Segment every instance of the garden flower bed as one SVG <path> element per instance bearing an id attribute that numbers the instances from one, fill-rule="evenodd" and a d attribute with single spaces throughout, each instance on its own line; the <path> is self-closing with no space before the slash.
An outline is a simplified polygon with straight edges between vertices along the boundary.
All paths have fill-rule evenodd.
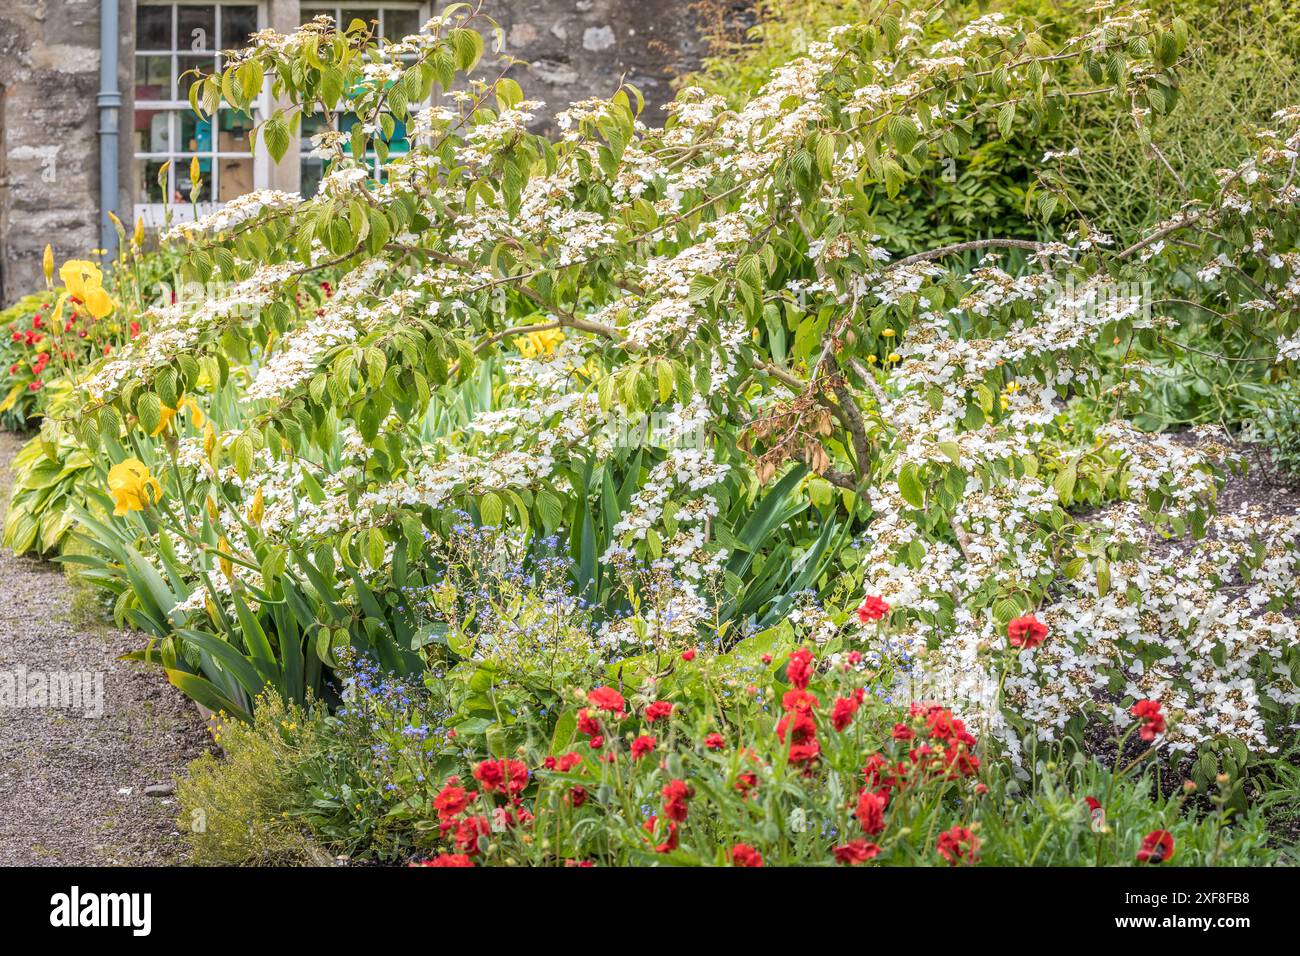
<path id="1" fill-rule="evenodd" d="M 1186 182 L 1171 169 L 1162 136 L 1196 40 L 1188 23 L 1156 6 L 1111 4 L 1058 20 L 906 3 L 832 29 L 733 99 L 685 85 L 660 130 L 646 123 L 634 86 L 560 111 L 555 139 L 528 131 L 534 105 L 511 78 L 480 79 L 486 18 L 458 4 L 403 41 L 377 45 L 366 26 L 313 21 L 289 36 L 267 31 L 194 88 L 193 109 L 244 108 L 268 91 L 279 105 L 257 131 L 277 161 L 305 117 L 346 107 L 360 122 L 312 141 L 329 166 L 315 198 L 262 190 L 165 231 L 158 252 L 125 235 L 117 268 L 47 263 L 48 292 L 12 309 L 10 412 L 42 421 L 5 530 L 12 548 L 58 553 L 142 639 L 132 657 L 209 710 L 225 757 L 203 757 L 179 789 L 196 861 L 215 863 L 358 861 L 427 865 L 1235 865 L 1285 861 L 1295 835 L 1300 648 L 1294 616 L 1300 525 L 1296 508 L 1220 499 L 1225 488 L 1259 488 L 1237 416 L 1153 431 L 1179 356 L 1205 354 L 1270 397 L 1300 361 L 1300 107 L 1284 102 L 1239 137 L 1233 165 Z M 1120 117 L 1181 186 L 1173 211 L 1110 235 L 1065 172 L 1064 116 Z M 1017 183 L 1019 210 L 961 236 L 899 232 L 935 181 L 979 155 Z M 48 314 L 86 345 L 30 357 Z M 1031 174 L 1002 151 L 1051 144 Z M 412 148 L 388 155 L 399 123 Z M 356 156 L 386 163 L 381 183 Z"/>

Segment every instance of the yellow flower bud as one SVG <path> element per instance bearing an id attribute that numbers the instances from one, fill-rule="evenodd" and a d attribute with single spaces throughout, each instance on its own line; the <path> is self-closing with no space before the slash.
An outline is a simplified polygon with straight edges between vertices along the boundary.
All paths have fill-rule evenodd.
<path id="1" fill-rule="evenodd" d="M 54 257 L 51 245 L 47 244 L 44 251 L 43 262 L 43 270 L 48 285 L 52 283 L 54 272 Z"/>

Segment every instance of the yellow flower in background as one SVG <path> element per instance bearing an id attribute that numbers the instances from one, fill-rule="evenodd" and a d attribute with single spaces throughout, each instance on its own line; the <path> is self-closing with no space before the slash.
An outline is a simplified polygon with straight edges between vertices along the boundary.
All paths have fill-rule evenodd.
<path id="1" fill-rule="evenodd" d="M 145 231 L 142 217 L 138 217 L 136 221 L 132 241 L 134 246 L 139 247 L 143 246 L 145 238 Z"/>
<path id="2" fill-rule="evenodd" d="M 190 165 L 190 179 L 192 184 L 198 184 L 201 174 L 198 156 L 194 156 L 191 160 Z"/>
<path id="3" fill-rule="evenodd" d="M 564 332 L 559 329 L 547 329 L 549 330 L 529 332 L 516 337 L 517 346 L 521 355 L 525 358 L 531 358 L 541 355 L 551 355 L 565 338 Z"/>
<path id="4" fill-rule="evenodd" d="M 218 547 L 218 562 L 221 570 L 226 579 L 233 584 L 235 580 L 235 575 L 233 562 L 226 556 L 230 550 L 230 546 L 228 540 L 223 536 L 219 538 Z"/>
<path id="5" fill-rule="evenodd" d="M 114 516 L 122 516 L 132 511 L 143 510 L 161 499 L 162 489 L 157 479 L 151 476 L 146 465 L 135 458 L 129 458 L 111 467 L 108 474 L 108 490 L 115 503 Z"/>
<path id="6" fill-rule="evenodd" d="M 102 271 L 92 262 L 84 260 L 69 260 L 59 270 L 60 279 L 65 287 L 67 295 L 80 301 L 95 319 L 102 319 L 114 310 L 115 304 L 102 285 L 103 277 Z"/>
<path id="7" fill-rule="evenodd" d="M 259 528 L 264 514 L 264 496 L 263 489 L 259 486 L 247 513 L 247 519 L 250 524 Z"/>
<path id="8" fill-rule="evenodd" d="M 54 271 L 54 257 L 51 245 L 47 244 L 44 251 L 43 260 L 43 271 L 48 284 L 52 282 Z"/>
<path id="9" fill-rule="evenodd" d="M 202 428 L 206 421 L 205 415 L 192 397 L 186 397 L 181 400 L 175 408 L 162 405 L 159 423 L 151 433 L 151 437 L 156 437 L 168 428 L 177 414 L 186 409 L 190 410 L 192 424 L 197 428 Z"/>

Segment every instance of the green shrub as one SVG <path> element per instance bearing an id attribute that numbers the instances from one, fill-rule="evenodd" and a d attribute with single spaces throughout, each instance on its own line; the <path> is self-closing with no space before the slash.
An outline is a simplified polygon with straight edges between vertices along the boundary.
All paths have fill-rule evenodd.
<path id="1" fill-rule="evenodd" d="M 214 737 L 224 750 L 224 756 L 205 754 L 190 765 L 189 776 L 178 784 L 179 826 L 192 848 L 192 862 L 198 865 L 306 865 L 324 861 L 296 814 L 302 790 L 299 774 L 302 763 L 315 747 L 318 710 L 284 705 L 276 694 L 267 694 L 261 700 L 252 724 L 213 718 Z"/>

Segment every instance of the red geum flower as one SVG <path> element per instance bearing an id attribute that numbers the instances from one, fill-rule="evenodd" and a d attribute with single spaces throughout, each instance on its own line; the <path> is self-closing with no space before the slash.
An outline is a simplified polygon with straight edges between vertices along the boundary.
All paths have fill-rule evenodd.
<path id="1" fill-rule="evenodd" d="M 787 711 L 778 722 L 776 731 L 779 741 L 785 744 L 788 732 L 794 745 L 803 744 L 814 738 L 816 733 L 816 724 L 815 719 L 811 711 L 807 709 L 792 708 Z"/>
<path id="2" fill-rule="evenodd" d="M 810 764 L 820 756 L 820 747 L 817 741 L 813 739 L 806 742 L 793 744 L 790 748 L 788 754 L 788 763 L 796 766 Z"/>
<path id="3" fill-rule="evenodd" d="M 841 732 L 849 726 L 863 699 L 863 691 L 859 688 L 849 697 L 839 697 L 834 701 L 831 719 L 832 725 L 837 732 Z"/>
<path id="4" fill-rule="evenodd" d="M 591 736 L 601 733 L 601 727 L 598 719 L 586 708 L 582 708 L 578 714 L 577 727 L 580 732 L 586 735 Z"/>
<path id="5" fill-rule="evenodd" d="M 434 858 L 410 864 L 416 867 L 474 867 L 475 865 L 468 855 L 460 854 L 455 854 L 443 853 Z"/>
<path id="6" fill-rule="evenodd" d="M 625 701 L 623 696 L 613 688 L 601 687 L 592 690 L 588 693 L 587 698 L 590 704 L 598 709 L 622 715 L 625 709 Z"/>
<path id="7" fill-rule="evenodd" d="M 556 768 L 561 772 L 567 773 L 575 766 L 580 763 L 582 759 L 581 755 L 575 752 L 567 752 L 556 759 Z"/>
<path id="8" fill-rule="evenodd" d="M 665 838 L 654 847 L 656 853 L 668 853 L 677 848 L 679 844 L 678 824 L 669 819 L 666 823 L 667 832 Z M 651 835 L 652 841 L 658 839 L 659 823 L 659 816 L 651 815 L 643 827 Z"/>
<path id="9" fill-rule="evenodd" d="M 529 777 L 527 766 L 519 761 L 502 759 L 500 760 L 483 760 L 474 771 L 474 776 L 481 784 L 485 793 L 494 793 L 500 790 L 516 795 L 526 788 Z"/>
<path id="10" fill-rule="evenodd" d="M 693 794 L 692 788 L 682 780 L 674 779 L 662 788 L 661 792 L 664 799 L 664 813 L 669 819 L 679 822 L 685 821 L 688 813 L 687 801 Z"/>
<path id="11" fill-rule="evenodd" d="M 897 741 L 906 741 L 916 738 L 915 732 L 904 723 L 899 722 L 895 724 L 892 733 L 892 738 Z"/>
<path id="12" fill-rule="evenodd" d="M 1048 627 L 1037 619 L 1032 613 L 1012 620 L 1008 625 L 1008 635 L 1010 643 L 1014 648 L 1032 649 L 1040 644 L 1048 636 Z"/>
<path id="13" fill-rule="evenodd" d="M 731 858 L 734 866 L 749 868 L 764 866 L 764 860 L 761 854 L 752 847 L 744 843 L 736 843 L 731 852 Z"/>
<path id="14" fill-rule="evenodd" d="M 444 820 L 452 819 L 464 811 L 472 798 L 471 794 L 463 788 L 449 781 L 438 794 L 433 801 L 434 808 L 438 811 L 439 819 Z"/>
<path id="15" fill-rule="evenodd" d="M 631 746 L 631 753 L 634 759 L 638 759 L 653 751 L 656 745 L 656 740 L 653 736 L 647 735 L 641 735 L 632 741 Z"/>
<path id="16" fill-rule="evenodd" d="M 965 827 L 956 826 L 940 834 L 936 846 L 937 852 L 952 865 L 962 862 L 974 863 L 978 860 L 979 839 L 971 830 Z"/>
<path id="17" fill-rule="evenodd" d="M 600 749 L 604 744 L 604 737 L 598 734 L 590 737 L 589 744 L 590 748 L 594 750 Z"/>
<path id="18" fill-rule="evenodd" d="M 1141 862 L 1159 863 L 1172 859 L 1175 849 L 1174 839 L 1168 830 L 1156 830 L 1147 834 L 1143 839 L 1141 846 L 1136 855 L 1137 860 Z"/>
<path id="19" fill-rule="evenodd" d="M 1166 726 L 1165 718 L 1161 711 L 1161 703 L 1157 700 L 1148 699 L 1136 702 L 1130 710 L 1132 715 L 1142 721 L 1139 733 L 1142 739 L 1149 742 L 1153 741 L 1155 737 L 1165 732 Z"/>
<path id="20" fill-rule="evenodd" d="M 689 662 L 695 658 L 696 654 L 696 650 L 692 648 L 687 648 L 681 655 L 682 660 Z"/>
<path id="21" fill-rule="evenodd" d="M 704 740 L 704 746 L 711 750 L 719 750 L 725 748 L 725 739 L 720 733 L 714 732 L 707 735 Z"/>
<path id="22" fill-rule="evenodd" d="M 888 794 L 877 793 L 865 788 L 859 794 L 855 814 L 865 833 L 869 835 L 876 835 L 883 831 L 885 827 L 884 811 L 888 803 Z"/>
<path id="23" fill-rule="evenodd" d="M 801 690 L 807 687 L 812 674 L 813 655 L 807 648 L 801 648 L 791 654 L 787 666 L 787 678 L 791 685 L 797 689 Z"/>
<path id="24" fill-rule="evenodd" d="M 880 620 L 890 612 L 892 606 L 879 596 L 872 595 L 867 597 L 857 611 L 858 620 L 863 623 Z"/>
<path id="25" fill-rule="evenodd" d="M 833 848 L 832 852 L 837 863 L 849 865 L 864 863 L 876 857 L 880 851 L 879 846 L 864 839 L 858 838 Z"/>
<path id="26" fill-rule="evenodd" d="M 758 779 L 756 774 L 752 772 L 745 772 L 738 775 L 734 788 L 738 792 L 743 796 L 747 796 L 758 784 Z"/>
<path id="27" fill-rule="evenodd" d="M 491 831 L 490 823 L 485 816 L 472 816 L 459 821 L 455 825 L 455 830 L 453 837 L 457 849 L 461 854 L 476 855 L 479 851 L 479 843 L 480 837 L 487 837 Z"/>
<path id="28" fill-rule="evenodd" d="M 656 701 L 649 704 L 645 710 L 645 717 L 648 722 L 653 723 L 660 719 L 665 718 L 671 715 L 674 706 L 671 702 L 665 701 Z"/>
<path id="29" fill-rule="evenodd" d="M 585 803 L 588 796 L 588 791 L 583 785 L 573 785 L 565 799 L 575 809 L 579 808 Z"/>

